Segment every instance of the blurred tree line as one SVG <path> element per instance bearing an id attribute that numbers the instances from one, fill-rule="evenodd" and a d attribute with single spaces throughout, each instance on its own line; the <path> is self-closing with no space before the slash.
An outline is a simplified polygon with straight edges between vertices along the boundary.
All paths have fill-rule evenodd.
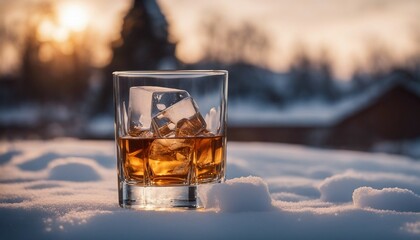
<path id="1" fill-rule="evenodd" d="M 283 73 L 273 73 L 266 68 L 267 55 L 272 49 L 272 41 L 266 33 L 250 22 L 243 22 L 242 25 L 231 26 L 227 24 L 220 24 L 224 18 L 216 14 L 211 15 L 204 20 L 202 25 L 204 57 L 200 67 L 208 65 L 229 70 L 229 100 L 242 99 L 272 103 L 280 107 L 283 105 L 298 101 L 309 101 L 318 100 L 332 103 L 350 95 L 360 93 L 372 85 L 380 83 L 387 76 L 397 71 L 406 73 L 411 75 L 413 79 L 420 81 L 420 31 L 413 31 L 413 38 L 417 44 L 417 49 L 408 58 L 401 62 L 397 62 L 386 46 L 382 44 L 381 40 L 376 38 L 370 38 L 366 47 L 367 57 L 367 64 L 358 66 L 350 80 L 344 84 L 333 76 L 333 60 L 327 48 L 321 47 L 318 56 L 310 55 L 304 44 L 297 43 L 294 50 L 294 56 L 288 70 Z"/>

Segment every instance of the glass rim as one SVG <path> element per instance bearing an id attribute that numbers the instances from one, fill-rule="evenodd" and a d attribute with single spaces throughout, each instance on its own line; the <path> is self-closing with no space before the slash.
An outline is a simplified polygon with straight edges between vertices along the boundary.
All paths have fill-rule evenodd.
<path id="1" fill-rule="evenodd" d="M 114 76 L 121 77 L 129 77 L 150 76 L 157 76 L 162 75 L 167 76 L 171 75 L 173 76 L 182 75 L 197 76 L 195 75 L 202 76 L 221 76 L 229 74 L 227 70 L 147 70 L 143 71 L 133 70 L 134 71 L 128 70 L 130 71 L 115 71 L 112 73 Z"/>

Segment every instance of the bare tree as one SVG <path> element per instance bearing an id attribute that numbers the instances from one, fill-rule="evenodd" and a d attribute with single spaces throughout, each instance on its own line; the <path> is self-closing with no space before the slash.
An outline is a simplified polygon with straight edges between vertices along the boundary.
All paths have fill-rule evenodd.
<path id="1" fill-rule="evenodd" d="M 302 43 L 298 43 L 295 48 L 295 55 L 290 68 L 291 82 L 292 87 L 291 92 L 292 97 L 296 99 L 310 99 L 315 97 L 329 101 L 337 100 L 339 96 L 337 90 L 332 72 L 332 61 L 329 52 L 325 47 L 321 47 L 318 56 L 314 57 L 310 56 L 306 47 Z"/>
<path id="2" fill-rule="evenodd" d="M 375 79 L 380 79 L 394 67 L 397 65 L 397 64 L 393 55 L 389 48 L 385 44 L 384 42 L 376 37 L 369 37 L 367 41 L 367 46 L 366 44 L 367 49 L 368 57 L 367 56 L 370 72 Z"/>
<path id="3" fill-rule="evenodd" d="M 291 88 L 292 94 L 291 98 L 298 99 L 308 99 L 313 95 L 315 86 L 312 80 L 315 66 L 313 61 L 310 57 L 304 45 L 298 42 L 295 47 L 295 55 L 290 68 L 291 81 L 292 89 Z"/>
<path id="4" fill-rule="evenodd" d="M 333 101 L 338 99 L 339 98 L 339 94 L 337 89 L 335 85 L 335 81 L 332 72 L 332 62 L 330 54 L 326 47 L 322 47 L 317 61 L 316 68 L 318 81 L 317 82 L 321 91 L 321 96 L 330 101 Z"/>
<path id="5" fill-rule="evenodd" d="M 243 22 L 237 26 L 229 25 L 228 21 L 221 16 L 216 14 L 211 14 L 208 18 L 204 20 L 201 27 L 204 55 L 204 59 L 209 61 L 227 63 L 237 63 L 242 62 L 251 63 L 264 66 L 267 62 L 266 58 L 271 48 L 271 44 L 267 34 L 255 25 L 248 22 Z"/>

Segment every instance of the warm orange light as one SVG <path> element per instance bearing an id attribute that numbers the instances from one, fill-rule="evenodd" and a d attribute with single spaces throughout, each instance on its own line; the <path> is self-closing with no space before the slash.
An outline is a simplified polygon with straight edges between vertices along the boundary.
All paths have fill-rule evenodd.
<path id="1" fill-rule="evenodd" d="M 38 40 L 41 41 L 48 41 L 52 39 L 55 31 L 56 25 L 55 27 L 51 20 L 46 19 L 42 20 L 38 27 L 37 36 Z"/>
<path id="2" fill-rule="evenodd" d="M 44 42 L 52 41 L 59 42 L 64 42 L 68 40 L 69 34 L 69 30 L 63 26 L 55 24 L 49 19 L 44 19 L 40 24 L 38 28 L 37 35 L 38 40 Z"/>
<path id="3" fill-rule="evenodd" d="M 67 2 L 57 5 L 55 17 L 51 15 L 43 17 L 39 23 L 37 31 L 37 38 L 41 43 L 38 56 L 40 61 L 45 62 L 51 61 L 57 51 L 65 55 L 71 55 L 74 51 L 74 41 L 70 41 L 71 37 L 81 33 L 85 30 L 89 22 L 88 8 L 81 3 L 74 3 Z"/>
<path id="4" fill-rule="evenodd" d="M 57 5 L 57 18 L 56 20 L 50 17 L 47 17 L 42 20 L 38 28 L 37 36 L 38 40 L 45 42 L 51 41 L 58 42 L 67 42 L 72 32 L 81 32 L 85 30 L 89 22 L 89 15 L 87 7 L 81 3 L 74 3 L 67 2 Z"/>
<path id="5" fill-rule="evenodd" d="M 86 6 L 81 3 L 72 3 L 68 2 L 57 6 L 57 8 L 59 24 L 69 30 L 79 32 L 85 30 L 89 22 L 89 12 L 87 6 Z"/>

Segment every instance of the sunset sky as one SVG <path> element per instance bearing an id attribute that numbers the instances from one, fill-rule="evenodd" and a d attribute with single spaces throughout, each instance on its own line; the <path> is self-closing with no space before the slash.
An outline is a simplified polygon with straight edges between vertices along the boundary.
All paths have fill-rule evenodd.
<path id="1" fill-rule="evenodd" d="M 270 56 L 267 56 L 268 65 L 275 70 L 284 70 L 288 66 L 296 45 L 304 45 L 311 54 L 318 55 L 324 48 L 328 51 L 336 67 L 336 74 L 341 77 L 347 77 L 351 72 L 356 64 L 361 65 L 366 64 L 367 50 L 372 44 L 379 44 L 389 49 L 390 53 L 397 59 L 402 59 L 420 48 L 419 38 L 420 32 L 420 1 L 416 0 L 301 0 L 294 1 L 282 0 L 235 0 L 225 1 L 221 0 L 207 1 L 181 0 L 179 1 L 159 0 L 166 15 L 171 25 L 171 32 L 178 41 L 177 53 L 180 58 L 188 62 L 193 62 L 201 58 L 199 28 L 203 20 L 208 14 L 213 13 L 223 17 L 221 24 L 237 24 L 242 21 L 253 23 L 263 30 L 271 39 L 273 47 Z"/>
<path id="2" fill-rule="evenodd" d="M 171 40 L 177 43 L 176 54 L 182 61 L 190 63 L 198 61 L 203 57 L 203 38 L 201 28 L 210 15 L 218 15 L 221 26 L 237 26 L 244 22 L 252 23 L 268 36 L 272 47 L 263 65 L 277 71 L 287 70 L 297 46 L 304 46 L 307 51 L 315 57 L 323 51 L 327 51 L 333 62 L 336 75 L 342 78 L 347 78 L 356 66 L 367 67 L 369 49 L 373 46 L 377 48 L 385 48 L 396 61 L 404 59 L 420 49 L 420 0 L 298 0 L 294 1 L 280 0 L 232 0 L 228 1 L 218 0 L 209 1 L 181 0 L 157 0 L 170 25 Z M 43 39 L 52 38 L 56 41 L 64 41 L 70 32 L 92 32 L 90 36 L 97 66 L 103 66 L 109 61 L 111 53 L 109 46 L 110 41 L 117 39 L 124 14 L 132 2 L 128 0 L 94 0 L 90 1 L 72 0 L 57 0 L 55 9 L 57 13 L 59 22 L 52 24 L 45 20 L 38 36 Z M 0 23 L 7 32 L 17 31 L 25 16 L 31 16 L 31 6 L 44 1 L 15 0 L 17 1 L 0 0 Z M 16 51 L 10 46 L 14 41 L 0 36 L 0 72 L 4 72 L 16 65 L 18 61 Z"/>

